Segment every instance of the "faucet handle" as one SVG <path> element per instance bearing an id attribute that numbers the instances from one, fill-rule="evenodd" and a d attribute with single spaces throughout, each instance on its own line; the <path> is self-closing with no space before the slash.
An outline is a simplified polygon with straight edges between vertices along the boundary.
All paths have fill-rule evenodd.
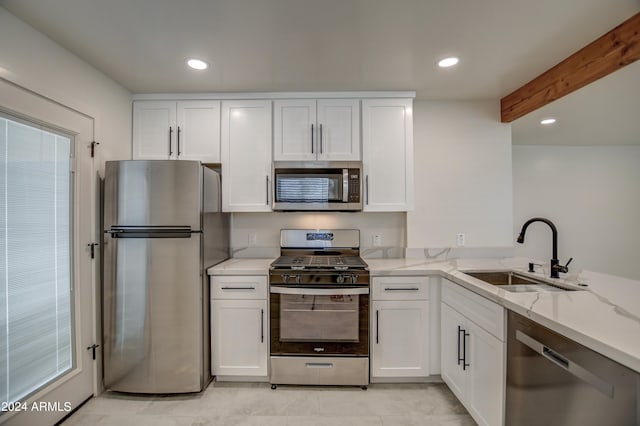
<path id="1" fill-rule="evenodd" d="M 528 265 L 528 272 L 535 272 L 535 266 L 540 266 L 540 267 L 544 266 L 542 264 L 538 264 L 533 262 L 529 262 Z"/>
<path id="2" fill-rule="evenodd" d="M 556 265 L 555 267 L 559 272 L 566 273 L 568 272 L 568 265 L 572 262 L 573 258 L 571 257 L 564 266 L 562 265 Z"/>

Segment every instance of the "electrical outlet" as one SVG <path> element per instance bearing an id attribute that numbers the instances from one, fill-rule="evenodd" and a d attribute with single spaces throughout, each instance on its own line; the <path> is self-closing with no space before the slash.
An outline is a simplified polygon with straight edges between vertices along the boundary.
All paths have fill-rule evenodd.
<path id="1" fill-rule="evenodd" d="M 378 247 L 382 245 L 382 236 L 379 234 L 374 234 L 373 237 L 373 245 L 374 247 Z"/>
<path id="2" fill-rule="evenodd" d="M 257 233 L 255 232 L 249 232 L 248 235 L 248 242 L 249 246 L 255 246 L 257 243 Z"/>
<path id="3" fill-rule="evenodd" d="M 457 234 L 456 235 L 456 246 L 460 247 L 465 246 L 465 234 L 463 233 L 459 233 Z"/>

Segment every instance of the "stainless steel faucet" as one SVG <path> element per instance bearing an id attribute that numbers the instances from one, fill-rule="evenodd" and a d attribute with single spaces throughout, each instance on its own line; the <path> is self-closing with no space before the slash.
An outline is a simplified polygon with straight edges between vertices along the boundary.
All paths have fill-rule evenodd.
<path id="1" fill-rule="evenodd" d="M 568 272 L 568 266 L 574 258 L 570 258 L 566 265 L 559 265 L 559 262 L 557 252 L 557 242 L 558 234 L 557 229 L 553 223 L 548 219 L 539 217 L 535 217 L 526 221 L 523 225 L 519 235 L 516 241 L 521 244 L 524 243 L 526 230 L 531 223 L 536 222 L 542 222 L 546 224 L 551 228 L 552 234 L 552 257 L 550 261 L 550 278 L 559 278 L 559 272 L 566 273 Z"/>

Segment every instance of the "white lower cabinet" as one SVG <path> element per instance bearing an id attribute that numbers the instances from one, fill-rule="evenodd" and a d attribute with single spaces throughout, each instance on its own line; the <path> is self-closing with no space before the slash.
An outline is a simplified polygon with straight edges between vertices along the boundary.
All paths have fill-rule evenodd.
<path id="1" fill-rule="evenodd" d="M 504 425 L 505 371 L 504 308 L 455 284 L 443 279 L 441 314 L 441 377 L 479 425 Z"/>
<path id="2" fill-rule="evenodd" d="M 370 313 L 370 345 L 371 377 L 373 382 L 377 378 L 423 378 L 429 375 L 429 333 L 430 313 L 429 304 L 430 286 L 427 277 L 373 277 L 372 282 L 372 298 Z"/>
<path id="3" fill-rule="evenodd" d="M 219 381 L 230 380 L 268 380 L 268 350 L 269 346 L 267 288 L 267 276 L 211 276 L 211 359 L 212 373 Z"/>

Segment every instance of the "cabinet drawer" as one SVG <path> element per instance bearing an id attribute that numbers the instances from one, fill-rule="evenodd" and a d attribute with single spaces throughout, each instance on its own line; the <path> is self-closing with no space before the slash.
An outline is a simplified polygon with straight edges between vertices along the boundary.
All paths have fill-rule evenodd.
<path id="1" fill-rule="evenodd" d="M 442 279 L 442 301 L 457 311 L 500 340 L 504 342 L 504 309 L 503 307 L 456 284 L 446 279 Z"/>
<path id="2" fill-rule="evenodd" d="M 211 299 L 266 299 L 268 293 L 267 276 L 210 276 L 211 292 Z"/>
<path id="3" fill-rule="evenodd" d="M 430 289 L 428 277 L 395 276 L 393 277 L 372 277 L 372 300 L 428 300 Z"/>

